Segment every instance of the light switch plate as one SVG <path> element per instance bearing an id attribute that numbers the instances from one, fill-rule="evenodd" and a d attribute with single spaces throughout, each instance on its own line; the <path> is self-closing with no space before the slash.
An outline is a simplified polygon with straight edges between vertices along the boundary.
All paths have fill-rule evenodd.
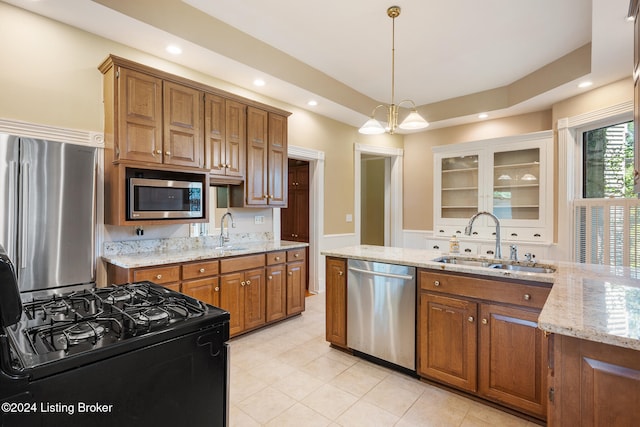
<path id="1" fill-rule="evenodd" d="M 264 216 L 260 215 L 258 216 L 254 216 L 254 224 L 264 224 L 265 218 Z"/>
<path id="2" fill-rule="evenodd" d="M 351 214 L 346 214 L 346 222 L 352 222 L 353 220 L 353 215 Z"/>

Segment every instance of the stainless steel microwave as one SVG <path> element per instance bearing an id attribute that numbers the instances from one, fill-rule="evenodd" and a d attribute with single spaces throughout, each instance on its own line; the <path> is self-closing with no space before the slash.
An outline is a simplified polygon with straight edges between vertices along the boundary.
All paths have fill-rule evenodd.
<path id="1" fill-rule="evenodd" d="M 163 179 L 129 178 L 128 207 L 128 218 L 133 220 L 140 219 L 174 219 L 178 218 L 197 219 L 204 217 L 203 208 L 203 182 L 197 182 Z"/>

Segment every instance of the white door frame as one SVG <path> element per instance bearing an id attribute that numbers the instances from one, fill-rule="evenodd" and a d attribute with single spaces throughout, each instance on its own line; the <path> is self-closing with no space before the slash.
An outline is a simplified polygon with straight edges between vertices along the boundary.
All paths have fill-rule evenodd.
<path id="1" fill-rule="evenodd" d="M 310 234 L 309 253 L 309 291 L 313 293 L 317 293 L 322 291 L 322 280 L 325 271 L 321 270 L 323 264 L 321 253 L 321 241 L 324 231 L 323 227 L 324 223 L 324 167 L 325 155 L 323 151 L 289 145 L 287 154 L 289 158 L 307 161 L 309 162 L 309 229 Z M 280 231 L 281 222 L 280 209 L 273 209 L 273 232 L 275 240 L 280 240 Z"/>
<path id="2" fill-rule="evenodd" d="M 361 192 L 362 188 L 361 175 L 361 168 L 362 154 L 370 154 L 389 158 L 389 168 L 385 167 L 385 226 L 385 245 L 390 246 L 403 247 L 402 222 L 403 218 L 402 203 L 403 149 L 396 148 L 372 146 L 356 143 L 354 145 L 355 151 L 354 155 L 355 209 L 355 231 L 357 244 L 360 244 L 361 222 Z"/>

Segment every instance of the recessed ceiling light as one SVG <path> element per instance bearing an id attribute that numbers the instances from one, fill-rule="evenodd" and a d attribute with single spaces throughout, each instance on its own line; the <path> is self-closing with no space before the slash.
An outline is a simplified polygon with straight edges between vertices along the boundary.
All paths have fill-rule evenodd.
<path id="1" fill-rule="evenodd" d="M 176 55 L 178 55 L 182 53 L 182 49 L 178 46 L 174 44 L 171 44 L 166 47 L 166 51 L 171 54 Z"/>
<path id="2" fill-rule="evenodd" d="M 258 78 L 254 80 L 253 83 L 255 86 L 259 86 L 260 87 L 265 86 L 266 82 L 262 79 Z"/>
<path id="3" fill-rule="evenodd" d="M 480 113 L 478 116 L 479 119 L 485 119 L 489 117 L 487 113 Z"/>
<path id="4" fill-rule="evenodd" d="M 580 88 L 585 88 L 590 87 L 593 83 L 590 81 L 583 81 L 585 82 L 581 82 L 578 86 Z"/>
<path id="5" fill-rule="evenodd" d="M 307 105 L 312 106 L 317 106 L 318 104 L 319 103 L 315 100 L 312 100 L 308 101 Z"/>

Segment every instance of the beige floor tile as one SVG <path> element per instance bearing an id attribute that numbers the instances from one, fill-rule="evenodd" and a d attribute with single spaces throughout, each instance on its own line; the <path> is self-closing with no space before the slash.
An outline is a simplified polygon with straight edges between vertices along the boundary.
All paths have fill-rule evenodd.
<path id="1" fill-rule="evenodd" d="M 300 368 L 303 371 L 325 382 L 329 381 L 336 377 L 355 363 L 355 361 L 350 361 L 350 363 L 329 358 L 328 354 L 325 356 L 321 356 L 315 359 L 306 365 Z"/>
<path id="2" fill-rule="evenodd" d="M 286 377 L 272 384 L 273 387 L 281 391 L 291 397 L 299 401 L 300 401 L 314 391 L 320 388 L 324 383 L 324 382 L 306 373 L 299 370 L 296 370 Z"/>
<path id="3" fill-rule="evenodd" d="M 277 417 L 265 425 L 269 427 L 325 427 L 331 424 L 331 420 L 330 420 L 308 407 L 300 403 L 297 403 Z"/>
<path id="4" fill-rule="evenodd" d="M 504 412 L 477 402 L 473 402 L 468 412 L 463 421 L 461 427 L 492 427 L 497 425 L 507 427 L 527 427 L 529 423 L 525 420 Z"/>
<path id="5" fill-rule="evenodd" d="M 423 388 L 417 388 L 403 387 L 399 381 L 389 380 L 385 378 L 363 397 L 363 401 L 368 402 L 377 406 L 398 417 L 402 417 L 423 393 Z M 395 377 L 395 374 L 388 377 Z"/>
<path id="6" fill-rule="evenodd" d="M 229 427 L 259 427 L 262 425 L 234 405 L 230 405 Z"/>
<path id="7" fill-rule="evenodd" d="M 276 382 L 292 373 L 295 369 L 295 367 L 282 362 L 276 358 L 272 358 L 261 361 L 263 362 L 254 365 L 248 372 L 252 375 L 269 384 Z"/>
<path id="8" fill-rule="evenodd" d="M 358 400 L 358 398 L 351 394 L 338 388 L 328 384 L 326 384 L 317 390 L 308 395 L 305 399 L 302 400 L 302 403 L 331 420 L 335 420 L 346 410 Z"/>
<path id="9" fill-rule="evenodd" d="M 368 365 L 366 362 L 358 362 L 347 369 L 331 380 L 330 384 L 331 384 L 358 397 L 362 397 L 385 378 L 388 374 L 381 370 Z"/>
<path id="10" fill-rule="evenodd" d="M 238 403 L 257 392 L 267 387 L 267 383 L 245 371 L 240 369 L 235 369 L 231 372 L 229 389 L 230 399 L 231 403 Z"/>
<path id="11" fill-rule="evenodd" d="M 435 388 L 427 388 L 424 392 L 414 403 L 404 416 L 400 420 L 397 425 L 399 427 L 418 426 L 429 427 L 456 427 L 460 426 L 471 405 L 468 399 L 461 398 L 451 393 Z"/>
<path id="12" fill-rule="evenodd" d="M 285 394 L 271 387 L 267 387 L 250 396 L 237 404 L 238 408 L 255 420 L 264 425 L 281 414 L 297 402 Z"/>
<path id="13" fill-rule="evenodd" d="M 281 352 L 276 358 L 281 362 L 297 368 L 301 367 L 309 363 L 322 355 L 320 354 L 312 348 L 308 348 L 303 344 L 289 350 Z"/>
<path id="14" fill-rule="evenodd" d="M 396 416 L 372 404 L 362 401 L 358 401 L 343 413 L 336 421 L 339 424 L 346 427 L 390 427 L 395 425 L 399 418 Z"/>

